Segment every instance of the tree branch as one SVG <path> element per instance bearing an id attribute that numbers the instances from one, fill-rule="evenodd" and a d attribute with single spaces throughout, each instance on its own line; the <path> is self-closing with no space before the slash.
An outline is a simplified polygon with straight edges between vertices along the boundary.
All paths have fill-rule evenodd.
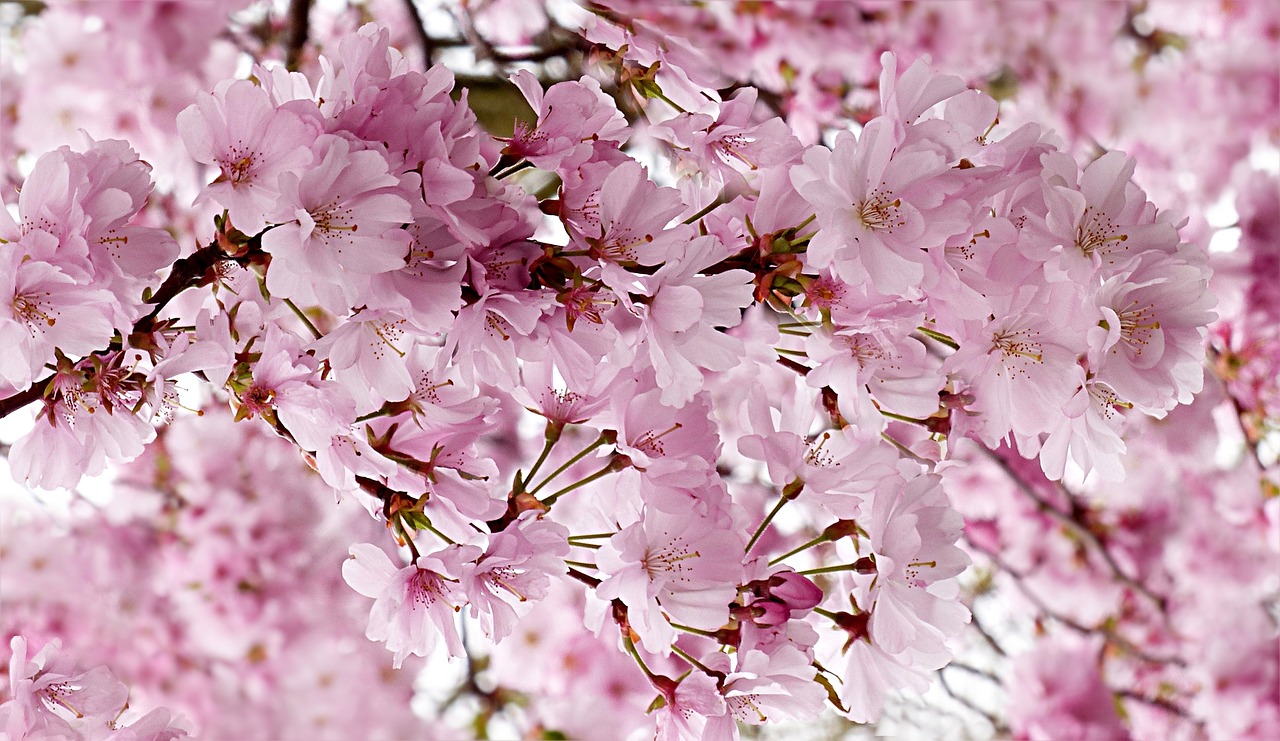
<path id="1" fill-rule="evenodd" d="M 1162 614 L 1166 614 L 1166 599 L 1156 594 L 1143 584 L 1123 570 L 1105 545 L 1087 524 L 1080 520 L 1084 510 L 1061 482 L 1051 482 L 1068 502 L 1070 512 L 1064 512 L 1035 490 L 1034 486 L 1023 477 L 1002 453 L 980 445 L 981 450 L 1007 474 L 1019 490 L 1036 503 L 1038 508 L 1068 527 L 1099 554 L 1108 569 L 1116 579 L 1151 601 Z"/>
<path id="2" fill-rule="evenodd" d="M 312 0 L 290 0 L 287 18 L 288 22 L 286 42 L 286 66 L 291 71 L 297 71 L 301 58 L 302 49 L 307 42 L 309 34 L 309 20 Z"/>
<path id="3" fill-rule="evenodd" d="M 434 63 L 434 57 L 436 45 L 435 41 L 426 30 L 425 24 L 415 0 L 404 0 L 404 5 L 413 25 L 413 29 L 421 48 L 425 69 L 431 68 Z"/>
<path id="4" fill-rule="evenodd" d="M 169 275 L 155 292 L 145 303 L 154 306 L 150 312 L 135 322 L 131 334 L 148 333 L 153 330 L 156 317 L 172 299 L 187 289 L 205 284 L 210 272 L 218 263 L 225 260 L 248 261 L 253 252 L 239 258 L 229 257 L 215 242 L 199 249 L 195 253 L 175 261 Z M 30 388 L 6 398 L 0 400 L 0 419 L 40 399 L 55 376 L 50 375 L 32 384 Z"/>

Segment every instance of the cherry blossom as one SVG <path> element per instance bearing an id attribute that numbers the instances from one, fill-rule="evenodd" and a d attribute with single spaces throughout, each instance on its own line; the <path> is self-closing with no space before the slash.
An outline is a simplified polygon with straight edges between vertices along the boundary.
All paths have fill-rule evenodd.
<path id="1" fill-rule="evenodd" d="M 462 600 L 457 588 L 450 585 L 455 579 L 447 575 L 445 563 L 437 557 L 420 558 L 416 563 L 397 569 L 381 548 L 365 543 L 352 546 L 349 559 L 343 563 L 343 576 L 352 589 L 375 600 L 369 616 L 367 636 L 370 640 L 385 642 L 394 655 L 393 667 L 398 668 L 409 654 L 428 656 L 442 637 L 450 656 L 462 656 L 464 651 L 455 623 L 454 614 Z"/>

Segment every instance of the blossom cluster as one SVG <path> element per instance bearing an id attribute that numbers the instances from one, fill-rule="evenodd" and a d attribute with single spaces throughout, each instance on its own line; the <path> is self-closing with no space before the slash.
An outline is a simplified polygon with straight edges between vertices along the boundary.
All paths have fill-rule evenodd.
<path id="1" fill-rule="evenodd" d="M 1111 662 L 1141 697 L 1192 713 L 1159 693 L 1213 685 L 1212 702 L 1258 702 L 1277 674 L 1182 637 L 1204 627 L 1193 598 L 1211 582 L 1182 573 L 1188 552 L 1151 553 L 1157 520 L 1194 543 L 1235 532 L 1227 563 L 1274 562 L 1261 542 L 1269 515 L 1250 501 L 1224 515 L 1211 470 L 1187 473 L 1204 495 L 1171 502 L 1155 486 L 1175 468 L 1144 472 L 1127 461 L 1149 436 L 1176 450 L 1160 429 L 1225 398 L 1266 421 L 1276 408 L 1274 380 L 1245 358 L 1273 326 L 1257 320 L 1223 339 L 1216 359 L 1241 371 L 1204 393 L 1204 346 L 1216 317 L 1206 253 L 1180 236 L 1185 220 L 1155 205 L 1134 179 L 1136 160 L 1116 150 L 1078 159 L 1068 142 L 1034 122 L 1011 127 L 997 98 L 918 61 L 881 54 L 854 124 L 819 143 L 803 119 L 770 115 L 770 85 L 732 84 L 686 39 L 661 31 L 615 3 L 581 20 L 582 77 L 549 82 L 522 68 L 509 81 L 532 113 L 503 137 L 487 133 L 447 67 L 417 65 L 374 23 L 335 36 L 312 61 L 291 47 L 289 67 L 265 63 L 190 95 L 172 125 L 195 169 L 194 202 L 162 202 L 203 218 L 163 230 L 147 202 L 152 170 L 124 141 L 92 139 L 36 157 L 13 212 L 0 218 L 1 397 L 4 413 L 37 404 L 33 426 L 8 452 L 15 478 L 35 488 L 71 487 L 115 461 L 176 526 L 161 535 L 193 544 L 163 555 L 169 567 L 148 600 L 172 591 L 184 618 L 216 635 L 194 655 L 216 673 L 243 659 L 261 691 L 289 681 L 274 665 L 312 650 L 275 611 L 330 595 L 331 581 L 369 611 L 360 624 L 396 670 L 420 657 L 463 658 L 486 717 L 517 704 L 505 689 L 532 697 L 516 724 L 555 733 L 728 739 L 746 725 L 812 721 L 829 709 L 856 723 L 878 722 L 898 689 L 923 693 L 953 657 L 980 605 L 962 590 L 967 566 L 998 570 L 1044 612 L 1038 579 L 1055 588 L 1076 579 L 1103 596 L 1097 615 L 1057 612 L 1092 638 L 1044 645 L 1015 670 L 1013 728 L 1023 735 L 1128 733 L 1112 711 L 1100 656 L 1154 642 L 1194 662 Z M 274 478 L 322 485 L 384 526 L 387 543 L 344 522 L 341 564 L 297 565 L 288 540 L 321 529 L 306 506 L 277 500 Z M 1100 493 L 1128 476 L 1135 521 L 1092 515 L 1062 482 L 1086 478 Z M 1265 272 L 1274 240 L 1273 178 L 1254 185 L 1247 251 Z M 18 737 L 70 707 L 13 684 L 9 721 Z M 1254 647 L 1275 643 L 1256 598 L 1238 599 Z M 494 646 L 493 691 L 475 680 L 476 629 Z M 621 721 L 604 729 L 573 701 L 590 688 Z M 117 679 L 85 681 L 59 669 L 57 681 L 100 689 L 116 713 Z M 286 584 L 264 566 L 279 561 L 310 575 L 311 591 Z M 1277 304 L 1258 281 L 1246 301 L 1261 316 Z M 544 685 L 520 670 L 530 662 L 564 666 Z M 1259 581 L 1237 567 L 1229 590 L 1239 596 Z M 323 716 L 315 725 L 351 730 L 360 719 Z M 204 428 L 218 437 L 182 469 Z M 211 733 L 214 713 L 197 703 L 189 712 Z M 1266 734 L 1267 720 L 1215 729 Z M 41 679 L 19 659 L 10 682 Z M 1121 613 L 1134 627 L 1093 631 Z M 280 462 L 288 454 L 306 462 L 314 477 Z M 1054 684 L 1058 664 L 1079 669 Z M 218 508 L 240 496 L 247 512 Z M 386 734 L 404 718 L 388 710 Z"/>
<path id="2" fill-rule="evenodd" d="M 102 509 L 86 500 L 75 501 L 65 514 L 52 513 L 34 502 L 8 507 L 0 528 L 0 568 L 4 581 L 0 636 L 26 642 L 26 658 L 11 658 L 0 713 L 0 733 L 13 738 L 177 738 L 179 729 L 204 738 L 421 738 L 428 728 L 412 711 L 415 659 L 396 672 L 385 648 L 360 637 L 368 613 L 365 600 L 342 581 L 341 568 L 351 538 L 377 538 L 380 528 L 354 502 L 339 508 L 291 445 L 255 424 L 236 424 L 227 408 L 209 407 L 203 416 L 178 415 L 141 457 L 120 469 L 112 501 Z M 174 711 L 168 736 L 133 721 L 164 707 Z M 61 660 L 36 661 L 32 655 L 57 653 L 61 643 Z M 127 694 L 129 711 L 120 715 Z"/>

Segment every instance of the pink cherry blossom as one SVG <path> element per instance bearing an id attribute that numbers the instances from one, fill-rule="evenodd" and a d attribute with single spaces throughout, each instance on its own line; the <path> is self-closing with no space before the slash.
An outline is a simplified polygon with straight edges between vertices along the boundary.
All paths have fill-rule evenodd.
<path id="1" fill-rule="evenodd" d="M 264 215 L 275 210 L 280 191 L 280 176 L 307 167 L 314 159 L 310 148 L 321 129 L 312 108 L 309 112 L 306 104 L 273 105 L 263 89 L 247 81 L 236 81 L 220 86 L 213 95 L 204 94 L 197 97 L 196 103 L 178 115 L 178 126 L 188 150 L 198 162 L 219 167 L 219 177 L 206 187 L 201 197 L 212 199 L 227 209 L 233 224 L 242 231 L 252 234 L 260 231 L 268 224 Z"/>
<path id="2" fill-rule="evenodd" d="M 623 529 L 597 551 L 597 563 L 606 577 L 596 591 L 602 599 L 618 599 L 628 607 L 628 620 L 647 650 L 659 652 L 670 646 L 674 633 L 671 621 L 709 630 L 717 629 L 728 620 L 728 606 L 736 594 L 736 584 L 742 571 L 742 543 L 737 534 L 720 529 L 708 518 L 671 515 L 656 509 L 647 509 L 642 520 Z"/>
<path id="3" fill-rule="evenodd" d="M 405 567 L 396 568 L 383 550 L 371 544 L 363 543 L 351 546 L 350 557 L 343 564 L 343 577 L 351 588 L 363 595 L 375 599 L 369 618 L 367 638 L 386 643 L 388 650 L 394 653 L 393 666 L 398 669 L 408 655 L 428 656 L 434 651 L 438 640 L 442 637 L 450 657 L 463 656 L 464 651 L 455 623 L 455 614 L 463 599 L 442 561 L 434 556 L 423 557 Z"/>
<path id="4" fill-rule="evenodd" d="M 627 138 L 625 121 L 611 99 L 604 95 L 597 81 L 589 77 L 553 85 L 544 92 L 536 76 L 522 69 L 512 76 L 512 82 L 518 87 L 537 115 L 536 125 L 531 128 L 517 122 L 515 134 L 504 151 L 512 156 L 525 158 L 538 167 L 551 170 L 572 170 L 590 158 L 594 147 L 608 144 L 621 145 Z"/>

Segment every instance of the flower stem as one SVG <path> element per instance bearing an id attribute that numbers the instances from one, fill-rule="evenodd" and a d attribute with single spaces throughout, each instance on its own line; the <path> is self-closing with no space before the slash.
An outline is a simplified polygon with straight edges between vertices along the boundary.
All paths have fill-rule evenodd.
<path id="1" fill-rule="evenodd" d="M 603 433 L 586 448 L 574 456 L 561 466 L 554 471 L 541 483 L 528 492 L 532 495 L 535 495 L 544 487 L 562 473 L 581 460 L 592 451 L 606 442 L 606 438 Z"/>
<path id="2" fill-rule="evenodd" d="M 783 496 L 764 518 L 759 525 L 745 547 L 744 553 L 749 553 L 762 535 L 765 530 L 783 506 L 789 501 L 788 497 Z"/>
<path id="3" fill-rule="evenodd" d="M 434 527 L 434 526 L 429 520 L 425 522 L 426 529 L 450 545 L 456 545 L 455 541 Z"/>
<path id="4" fill-rule="evenodd" d="M 804 576 L 827 573 L 857 570 L 855 564 L 844 564 L 841 565 L 817 568 L 796 572 Z"/>
<path id="5" fill-rule="evenodd" d="M 538 471 L 548 456 L 550 451 L 558 441 L 560 436 L 558 432 L 552 435 L 552 426 L 550 422 L 548 425 L 545 444 L 539 456 L 529 471 L 523 478 L 523 482 L 526 483 L 531 480 Z"/>
<path id="6" fill-rule="evenodd" d="M 640 656 L 630 636 L 624 634 L 623 641 L 626 648 L 633 657 L 646 676 L 652 682 L 658 678 L 648 667 Z"/>
<path id="7" fill-rule="evenodd" d="M 815 546 L 828 541 L 828 537 L 824 533 L 788 552 L 769 561 L 770 566 L 775 565 L 796 554 Z"/>
<path id="8" fill-rule="evenodd" d="M 673 645 L 672 650 L 683 659 L 704 673 L 712 676 L 716 675 L 709 668 L 686 652 L 678 647 Z"/>
<path id="9" fill-rule="evenodd" d="M 568 536 L 568 540 L 577 540 L 600 539 L 610 538 L 616 534 L 616 532 L 609 532 L 607 533 L 601 533 L 578 535 L 572 535 Z"/>
<path id="10" fill-rule="evenodd" d="M 609 461 L 605 466 L 595 472 L 580 480 L 563 488 L 542 500 L 543 504 L 550 506 L 561 496 L 618 470 L 613 459 Z"/>
<path id="11" fill-rule="evenodd" d="M 688 225 L 696 222 L 703 217 L 707 215 L 716 208 L 724 203 L 720 196 L 718 197 L 707 206 L 683 221 L 684 224 Z"/>
<path id="12" fill-rule="evenodd" d="M 820 607 L 815 607 L 814 610 L 815 613 L 823 616 L 834 621 L 839 621 L 839 616 L 835 613 Z"/>
<path id="13" fill-rule="evenodd" d="M 916 327 L 920 333 L 953 349 L 959 349 L 959 345 L 957 341 L 947 335 L 929 329 L 924 327 Z"/>
<path id="14" fill-rule="evenodd" d="M 516 173 L 528 168 L 533 167 L 533 163 L 527 160 L 522 161 L 493 176 L 500 181 Z"/>
<path id="15" fill-rule="evenodd" d="M 879 411 L 882 416 L 899 421 L 925 426 L 929 423 L 925 420 L 905 416 L 890 412 L 881 408 Z"/>
<path id="16" fill-rule="evenodd" d="M 284 302 L 307 328 L 315 339 L 323 338 L 322 334 L 299 307 L 290 299 L 284 298 Z"/>
<path id="17" fill-rule="evenodd" d="M 662 92 L 657 92 L 656 97 L 669 105 L 681 113 L 688 113 L 688 111 L 678 104 L 673 101 Z"/>
<path id="18" fill-rule="evenodd" d="M 673 622 L 671 622 L 672 627 L 685 632 L 710 638 L 716 638 L 717 636 L 716 632 L 704 630 Z"/>

